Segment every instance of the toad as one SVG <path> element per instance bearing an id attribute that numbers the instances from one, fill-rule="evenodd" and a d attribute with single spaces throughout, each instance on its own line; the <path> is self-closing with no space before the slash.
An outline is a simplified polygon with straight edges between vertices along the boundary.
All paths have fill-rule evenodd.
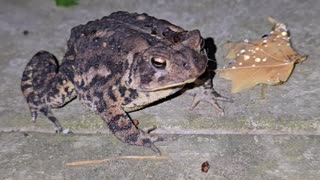
<path id="1" fill-rule="evenodd" d="M 151 103 L 168 96 L 182 89 L 186 84 L 194 82 L 206 71 L 207 63 L 207 56 L 201 52 L 202 39 L 199 30 L 188 31 L 165 20 L 157 19 L 146 14 L 122 12 L 116 12 L 100 19 L 72 28 L 70 38 L 67 43 L 67 50 L 60 66 L 55 56 L 46 51 L 41 51 L 35 54 L 27 65 L 23 73 L 21 84 L 21 88 L 29 106 L 33 122 L 40 113 L 47 117 L 55 126 L 58 132 L 62 132 L 63 128 L 51 111 L 52 108 L 59 108 L 76 98 L 93 111 L 99 114 L 114 135 L 122 141 L 130 144 L 148 147 L 156 152 L 160 152 L 153 142 L 166 140 L 166 138 L 153 135 L 137 128 L 126 113 L 145 107 Z"/>

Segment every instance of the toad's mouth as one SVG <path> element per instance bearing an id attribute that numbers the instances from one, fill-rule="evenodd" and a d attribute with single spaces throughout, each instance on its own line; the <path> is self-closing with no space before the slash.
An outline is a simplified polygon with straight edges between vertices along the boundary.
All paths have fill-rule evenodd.
<path id="1" fill-rule="evenodd" d="M 176 83 L 170 84 L 164 86 L 153 88 L 137 88 L 138 91 L 145 92 L 149 92 L 158 91 L 170 89 L 181 88 L 185 85 L 189 83 L 195 82 L 194 81 L 198 78 L 191 78 L 193 79 L 189 79 L 185 81 Z"/>

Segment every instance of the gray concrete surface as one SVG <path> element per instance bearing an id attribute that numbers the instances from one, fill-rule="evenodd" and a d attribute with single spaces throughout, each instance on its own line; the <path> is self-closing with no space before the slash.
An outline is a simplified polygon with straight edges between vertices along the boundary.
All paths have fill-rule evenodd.
<path id="1" fill-rule="evenodd" d="M 219 180 L 236 179 L 262 179 L 266 180 L 285 179 L 319 179 L 320 153 L 320 139 L 316 136 L 301 136 L 241 135 L 237 136 L 231 135 L 181 135 L 177 141 L 169 143 L 159 143 L 159 147 L 162 149 L 167 160 L 119 160 L 93 165 L 70 167 L 63 165 L 68 162 L 103 159 L 125 155 L 154 155 L 151 151 L 141 153 L 141 148 L 134 146 L 129 148 L 110 135 L 72 135 L 64 137 L 48 134 L 31 133 L 26 137 L 21 133 L 1 133 L 0 138 L 0 146 L 1 179 L 21 179 L 25 180 L 44 179 L 215 179 Z M 211 165 L 208 173 L 201 172 L 201 164 L 206 161 Z"/>
<path id="2" fill-rule="evenodd" d="M 56 7 L 54 1 L 32 0 L 0 0 L 0 145 L 0 179 L 214 179 L 318 179 L 320 172 L 319 162 L 320 106 L 319 60 L 320 50 L 320 1 L 316 0 L 298 1 L 299 0 L 259 1 L 242 0 L 236 1 L 108 1 L 80 1 L 80 5 L 69 8 Z M 177 141 L 157 143 L 164 154 L 170 158 L 166 161 L 121 161 L 75 168 L 65 167 L 64 162 L 95 159 L 102 159 L 122 155 L 153 155 L 151 151 L 144 148 L 126 145 L 121 143 L 108 133 L 99 117 L 83 107 L 79 102 L 75 101 L 62 109 L 53 111 L 64 126 L 73 130 L 77 134 L 65 136 L 45 134 L 53 131 L 52 125 L 41 116 L 36 124 L 31 123 L 28 108 L 21 94 L 19 85 L 22 72 L 29 59 L 38 51 L 42 49 L 50 51 L 60 59 L 64 54 L 71 27 L 109 14 L 120 9 L 132 12 L 144 12 L 157 17 L 169 20 L 187 29 L 199 29 L 204 37 L 214 37 L 218 50 L 216 56 L 220 68 L 225 63 L 222 57 L 227 52 L 222 48 L 225 41 L 231 40 L 235 41 L 247 38 L 257 38 L 270 31 L 271 26 L 265 18 L 271 15 L 278 20 L 287 24 L 290 30 L 294 47 L 299 53 L 309 55 L 308 60 L 296 67 L 288 82 L 280 86 L 268 87 L 267 99 L 261 100 L 259 87 L 230 96 L 230 82 L 216 77 L 214 81 L 217 92 L 233 98 L 234 103 L 221 103 L 227 115 L 219 117 L 214 109 L 203 102 L 193 111 L 188 110 L 193 99 L 188 95 L 182 95 L 159 104 L 130 114 L 135 119 L 139 119 L 141 128 L 156 124 L 159 128 L 154 133 L 179 136 Z M 209 161 L 211 168 L 207 174 L 201 173 L 200 166 L 203 161 Z M 19 132 L 7 133 L 11 131 L 33 131 L 26 138 Z M 27 35 L 22 34 L 24 30 L 30 31 Z"/>

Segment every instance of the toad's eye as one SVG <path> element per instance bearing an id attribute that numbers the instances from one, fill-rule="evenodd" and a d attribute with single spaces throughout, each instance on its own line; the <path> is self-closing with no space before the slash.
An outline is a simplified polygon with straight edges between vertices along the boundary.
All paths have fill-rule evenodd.
<path id="1" fill-rule="evenodd" d="M 152 59 L 151 57 L 151 62 L 152 66 L 156 68 L 157 69 L 158 69 L 162 70 L 166 68 L 166 60 L 165 60 L 161 58 L 159 58 L 153 57 Z"/>

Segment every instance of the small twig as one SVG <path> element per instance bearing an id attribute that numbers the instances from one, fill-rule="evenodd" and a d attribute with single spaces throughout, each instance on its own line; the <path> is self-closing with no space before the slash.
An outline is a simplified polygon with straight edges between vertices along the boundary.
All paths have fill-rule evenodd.
<path id="1" fill-rule="evenodd" d="M 164 160 L 169 158 L 165 156 L 133 156 L 119 156 L 121 157 L 109 158 L 110 159 L 95 160 L 81 161 L 75 162 L 65 163 L 65 166 L 78 166 L 87 165 L 103 163 L 112 161 L 117 160 L 127 159 L 140 160 L 149 160 L 147 159 L 156 160 Z"/>

